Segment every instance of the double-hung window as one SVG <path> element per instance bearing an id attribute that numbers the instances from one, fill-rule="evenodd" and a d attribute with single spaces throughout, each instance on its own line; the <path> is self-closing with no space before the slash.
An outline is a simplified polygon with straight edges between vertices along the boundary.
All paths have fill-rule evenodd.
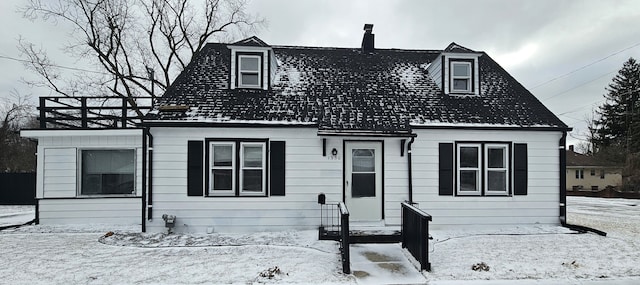
<path id="1" fill-rule="evenodd" d="M 468 195 L 509 195 L 509 183 L 510 171 L 509 148 L 508 144 L 492 143 L 461 143 L 457 145 L 457 172 L 456 176 L 457 188 L 457 195 L 463 196 Z"/>
<path id="2" fill-rule="evenodd" d="M 213 142 L 210 147 L 210 159 L 211 157 L 210 165 L 211 169 L 210 174 L 210 195 L 233 195 L 235 192 L 235 158 L 235 144 L 227 142 Z"/>
<path id="3" fill-rule="evenodd" d="M 584 179 L 584 170 L 582 169 L 578 169 L 576 170 L 575 171 L 575 178 L 578 179 Z"/>
<path id="4" fill-rule="evenodd" d="M 80 151 L 81 158 L 80 161 L 80 184 L 79 195 L 131 195 L 135 193 L 135 149 L 85 149 Z"/>
<path id="5" fill-rule="evenodd" d="M 481 148 L 480 144 L 459 144 L 457 149 L 458 165 L 458 173 L 457 177 L 458 193 L 460 195 L 480 195 L 481 193 L 480 175 L 481 175 L 480 169 L 481 165 L 480 161 L 481 157 Z"/>
<path id="6" fill-rule="evenodd" d="M 508 195 L 508 181 L 509 174 L 507 145 L 501 144 L 487 144 L 485 147 L 485 157 L 486 155 L 484 172 L 486 195 Z"/>
<path id="7" fill-rule="evenodd" d="M 214 141 L 209 143 L 209 195 L 214 196 L 262 196 L 266 195 L 266 151 L 266 142 Z"/>
<path id="8" fill-rule="evenodd" d="M 472 92 L 472 63 L 465 61 L 451 61 L 451 80 L 450 87 L 452 93 L 468 93 Z"/>
<path id="9" fill-rule="evenodd" d="M 239 60 L 238 69 L 238 87 L 243 88 L 259 88 L 262 86 L 261 81 L 261 64 L 262 58 L 258 55 L 247 55 L 243 54 L 238 56 L 238 62 Z"/>
<path id="10" fill-rule="evenodd" d="M 240 185 L 240 195 L 264 195 L 266 184 L 266 177 L 265 173 L 266 159 L 265 143 L 241 143 L 241 157 L 240 164 L 241 162 Z"/>

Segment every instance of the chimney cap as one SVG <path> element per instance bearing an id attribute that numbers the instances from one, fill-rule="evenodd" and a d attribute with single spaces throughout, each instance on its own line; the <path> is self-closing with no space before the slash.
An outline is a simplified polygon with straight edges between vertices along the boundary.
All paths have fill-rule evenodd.
<path id="1" fill-rule="evenodd" d="M 373 28 L 373 24 L 365 24 L 364 26 L 364 30 L 368 32 L 371 32 Z"/>

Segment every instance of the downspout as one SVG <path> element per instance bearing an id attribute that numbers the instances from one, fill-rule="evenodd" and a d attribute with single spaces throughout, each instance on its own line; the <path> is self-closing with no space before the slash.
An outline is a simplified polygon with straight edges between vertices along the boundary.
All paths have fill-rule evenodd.
<path id="1" fill-rule="evenodd" d="M 147 170 L 147 153 L 148 149 L 147 144 L 148 128 L 145 127 L 143 130 L 142 141 L 142 173 L 143 177 L 142 178 L 142 190 L 141 225 L 141 231 L 146 233 L 146 224 L 145 220 L 146 210 L 146 199 L 147 177 L 149 176 Z"/>
<path id="2" fill-rule="evenodd" d="M 148 129 L 148 146 L 149 144 L 148 151 L 148 180 L 147 203 L 147 220 L 151 222 L 153 218 L 152 214 L 153 200 L 153 136 Z"/>
<path id="3" fill-rule="evenodd" d="M 408 173 L 408 189 L 409 201 L 408 199 L 409 204 L 413 204 L 413 194 L 412 173 L 412 144 L 415 140 L 415 136 L 412 136 L 408 143 L 407 148 L 407 153 Z"/>
<path id="4" fill-rule="evenodd" d="M 559 175 L 560 179 L 559 192 L 559 218 L 562 225 L 566 226 L 567 222 L 566 217 L 566 149 L 566 142 L 567 132 L 563 130 L 559 143 Z"/>
<path id="5" fill-rule="evenodd" d="M 559 217 L 562 226 L 582 233 L 588 232 L 592 232 L 599 235 L 603 236 L 607 236 L 607 233 L 596 229 L 584 226 L 578 225 L 574 225 L 567 223 L 566 206 L 566 143 L 567 131 L 563 131 L 562 137 L 559 142 L 559 175 L 560 179 L 559 192 L 560 197 L 559 210 L 560 210 Z"/>

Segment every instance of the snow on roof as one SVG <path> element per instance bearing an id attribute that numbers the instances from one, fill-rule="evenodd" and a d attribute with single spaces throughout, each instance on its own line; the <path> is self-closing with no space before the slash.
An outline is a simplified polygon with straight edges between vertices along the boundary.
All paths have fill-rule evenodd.
<path id="1" fill-rule="evenodd" d="M 480 69 L 480 96 L 454 96 L 444 94 L 428 73 L 426 69 L 444 50 L 421 50 L 377 49 L 372 53 L 362 53 L 359 48 L 343 48 L 272 46 L 273 55 L 278 65 L 270 76 L 270 86 L 268 90 L 243 89 L 230 89 L 231 52 L 227 45 L 214 43 L 206 45 L 156 103 L 155 109 L 147 116 L 147 121 L 159 122 L 182 121 L 279 124 L 284 123 L 317 124 L 319 130 L 374 131 L 393 133 L 406 133 L 414 126 L 437 125 L 474 126 L 495 125 L 527 128 L 539 126 L 563 129 L 568 127 L 485 53 L 480 53 L 478 61 Z M 163 112 L 157 110 L 164 105 L 182 105 L 191 107 L 185 112 Z M 452 52 L 476 52 L 453 43 L 447 49 Z"/>

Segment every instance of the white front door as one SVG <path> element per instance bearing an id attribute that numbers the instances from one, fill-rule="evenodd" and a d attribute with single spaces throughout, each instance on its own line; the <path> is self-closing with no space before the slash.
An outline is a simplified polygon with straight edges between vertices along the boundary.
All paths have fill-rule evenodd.
<path id="1" fill-rule="evenodd" d="M 378 221 L 382 220 L 382 205 L 383 201 L 382 192 L 382 146 L 381 142 L 346 142 L 345 159 L 345 203 L 350 213 L 350 220 L 355 221 Z"/>

